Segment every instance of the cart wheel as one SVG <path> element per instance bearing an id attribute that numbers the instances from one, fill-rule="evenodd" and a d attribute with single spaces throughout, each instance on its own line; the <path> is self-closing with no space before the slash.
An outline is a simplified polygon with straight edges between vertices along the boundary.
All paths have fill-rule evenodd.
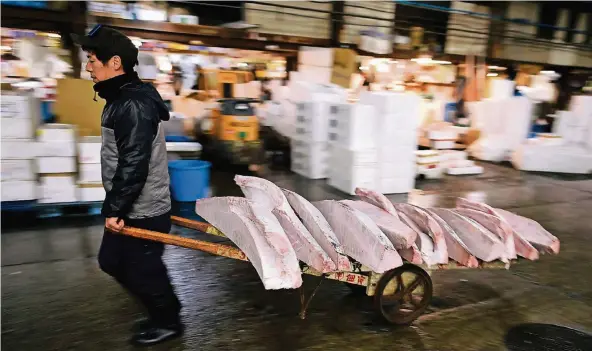
<path id="1" fill-rule="evenodd" d="M 384 273 L 378 282 L 375 293 L 375 306 L 379 313 L 390 323 L 400 325 L 405 325 L 412 322 L 424 313 L 431 300 L 433 291 L 433 287 L 431 279 L 427 272 L 415 265 L 411 264 L 404 264 L 404 265 Z"/>

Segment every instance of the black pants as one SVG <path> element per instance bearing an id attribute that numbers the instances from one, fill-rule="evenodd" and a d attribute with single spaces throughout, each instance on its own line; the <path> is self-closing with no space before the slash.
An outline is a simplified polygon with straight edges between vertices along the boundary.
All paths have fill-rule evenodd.
<path id="1" fill-rule="evenodd" d="M 162 327 L 171 326 L 179 323 L 179 314 L 181 306 L 172 286 L 165 266 L 162 260 L 162 255 L 164 251 L 164 244 L 113 233 L 105 230 L 98 258 L 100 268 L 105 272 L 113 277 L 143 304 L 153 322 Z M 125 225 L 140 228 L 166 233 L 170 232 L 171 226 L 170 213 L 159 216 L 142 219 L 125 219 Z"/>

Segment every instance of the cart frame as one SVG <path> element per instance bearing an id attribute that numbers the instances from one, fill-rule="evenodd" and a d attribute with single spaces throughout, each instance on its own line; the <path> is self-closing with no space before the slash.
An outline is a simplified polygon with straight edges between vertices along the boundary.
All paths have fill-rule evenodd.
<path id="1" fill-rule="evenodd" d="M 354 293 L 361 293 L 374 298 L 375 307 L 378 313 L 389 322 L 393 324 L 406 325 L 412 322 L 424 313 L 432 299 L 433 289 L 431 274 L 434 270 L 453 269 L 470 269 L 451 261 L 448 265 L 437 265 L 429 267 L 425 265 L 417 265 L 408 263 L 383 273 L 377 273 L 350 258 L 353 267 L 352 271 L 321 273 L 301 262 L 301 270 L 303 274 L 322 277 L 307 297 L 302 285 L 299 289 L 300 299 L 300 318 L 304 319 L 310 304 L 320 286 L 325 279 L 338 281 L 348 284 Z M 188 238 L 172 234 L 168 234 L 131 227 L 124 227 L 119 234 L 160 242 L 167 244 L 205 252 L 215 255 L 243 261 L 249 261 L 245 253 L 239 249 L 230 245 Z M 174 225 L 221 237 L 227 237 L 214 226 L 207 223 L 171 215 L 171 220 Z M 495 269 L 507 268 L 507 264 L 500 262 L 486 263 L 482 262 L 478 268 Z M 415 279 L 409 279 L 408 275 L 413 275 Z"/>

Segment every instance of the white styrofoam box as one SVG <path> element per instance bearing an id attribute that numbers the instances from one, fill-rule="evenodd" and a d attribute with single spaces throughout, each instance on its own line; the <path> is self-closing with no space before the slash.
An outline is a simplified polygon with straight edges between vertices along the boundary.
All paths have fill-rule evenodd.
<path id="1" fill-rule="evenodd" d="M 297 81 L 291 82 L 289 87 L 290 91 L 290 100 L 294 102 L 325 101 L 336 103 L 343 103 L 347 102 L 348 96 L 347 90 L 339 86 L 332 84 L 319 84 L 301 80 Z"/>
<path id="2" fill-rule="evenodd" d="M 502 108 L 503 115 L 501 116 L 504 127 L 504 136 L 507 144 L 512 151 L 526 140 L 531 129 L 533 104 L 532 101 L 525 97 L 513 97 L 503 102 Z"/>
<path id="3" fill-rule="evenodd" d="M 64 142 L 68 141 L 74 143 L 76 139 L 76 131 L 74 126 L 69 124 L 46 124 L 41 127 L 37 130 L 38 137 L 38 141 L 43 142 L 52 142 L 59 141 Z"/>
<path id="4" fill-rule="evenodd" d="M 330 158 L 332 167 L 337 168 L 345 167 L 347 169 L 357 166 L 368 165 L 376 165 L 379 161 L 377 148 L 370 148 L 354 150 L 340 146 L 336 144 L 331 144 L 331 153 Z"/>
<path id="5" fill-rule="evenodd" d="M 1 181 L 21 181 L 36 180 L 36 174 L 34 170 L 33 161 L 31 160 L 1 160 Z"/>
<path id="6" fill-rule="evenodd" d="M 3 140 L 0 142 L 1 146 L 1 157 L 3 160 L 10 159 L 32 159 L 38 156 L 38 151 L 37 142 L 33 140 Z"/>
<path id="7" fill-rule="evenodd" d="M 381 162 L 378 166 L 379 172 L 379 176 L 381 179 L 386 178 L 415 178 L 417 171 L 417 167 L 414 159 L 410 159 L 408 160 L 402 160 L 398 162 L 391 162 L 387 163 Z"/>
<path id="8" fill-rule="evenodd" d="M 327 102 L 322 102 L 315 101 L 311 102 L 301 102 L 296 104 L 296 116 L 295 137 L 302 139 L 306 139 L 315 142 L 324 142 L 328 140 L 328 129 L 330 104 Z"/>
<path id="9" fill-rule="evenodd" d="M 352 149 L 360 149 L 376 147 L 377 145 L 376 139 L 377 121 L 373 106 L 358 104 L 335 104 L 330 107 L 329 128 L 329 141 L 346 147 Z"/>
<path id="10" fill-rule="evenodd" d="M 455 140 L 430 140 L 430 147 L 434 149 L 451 149 L 455 148 L 456 143 Z"/>
<path id="11" fill-rule="evenodd" d="M 452 140 L 456 141 L 458 138 L 458 134 L 456 130 L 451 128 L 444 128 L 446 129 L 437 130 L 433 130 L 429 131 L 427 137 L 432 140 Z"/>
<path id="12" fill-rule="evenodd" d="M 104 201 L 106 194 L 105 190 L 101 184 L 94 184 L 93 183 L 91 187 L 90 184 L 86 184 L 80 183 L 78 189 L 78 193 L 79 201 L 86 202 Z"/>
<path id="13" fill-rule="evenodd" d="M 482 174 L 484 169 L 480 166 L 471 166 L 467 167 L 454 167 L 448 168 L 446 172 L 447 172 L 448 175 L 469 175 Z"/>
<path id="14" fill-rule="evenodd" d="M 328 143 L 324 142 L 309 142 L 305 140 L 296 138 L 291 140 L 291 170 L 310 179 L 319 179 L 326 178 L 329 162 L 329 154 Z"/>
<path id="15" fill-rule="evenodd" d="M 78 187 L 74 186 L 50 187 L 48 186 L 39 186 L 39 203 L 63 203 L 74 202 L 78 201 Z"/>
<path id="16" fill-rule="evenodd" d="M 354 166 L 349 169 L 329 167 L 329 177 L 328 184 L 333 187 L 350 195 L 355 195 L 355 189 L 358 187 L 373 189 L 377 189 L 377 168 L 367 165 L 363 166 Z"/>
<path id="17" fill-rule="evenodd" d="M 76 172 L 76 157 L 40 157 L 36 159 L 37 163 L 37 172 L 41 174 L 64 173 L 72 173 Z"/>
<path id="18" fill-rule="evenodd" d="M 497 99 L 504 99 L 512 97 L 514 95 L 515 83 L 514 81 L 503 79 L 494 79 L 490 81 L 490 98 Z"/>
<path id="19" fill-rule="evenodd" d="M 332 67 L 334 60 L 334 52 L 332 48 L 306 47 L 300 47 L 298 54 L 298 60 L 299 64 L 315 66 L 328 67 Z"/>
<path id="20" fill-rule="evenodd" d="M 0 102 L 0 115 L 4 118 L 29 119 L 33 128 L 36 128 L 40 120 L 41 110 L 41 105 L 39 100 L 32 95 L 35 95 L 30 93 L 22 94 L 23 93 L 16 94 L 3 92 L 1 101 Z"/>
<path id="21" fill-rule="evenodd" d="M 272 91 L 272 101 L 281 102 L 282 100 L 289 99 L 290 97 L 290 88 L 287 86 L 276 86 Z"/>
<path id="22" fill-rule="evenodd" d="M 419 114 L 421 102 L 421 98 L 417 95 L 412 93 L 403 93 L 379 91 L 381 92 L 362 92 L 358 101 L 362 104 L 374 106 L 378 115 L 400 114 L 405 115 L 405 117 L 411 116 L 410 120 L 414 121 L 413 125 L 418 125 L 420 117 Z"/>
<path id="23" fill-rule="evenodd" d="M 101 163 L 97 164 L 79 164 L 79 182 L 102 182 L 101 171 Z"/>
<path id="24" fill-rule="evenodd" d="M 101 163 L 101 137 L 83 137 L 78 144 L 78 163 Z M 167 151 L 171 151 L 168 144 L 167 142 Z M 198 145 L 198 143 L 194 143 Z"/>
<path id="25" fill-rule="evenodd" d="M 9 181 L 7 182 L 3 182 L 1 188 L 1 201 L 19 201 L 34 200 L 38 198 L 37 189 L 37 181 Z"/>
<path id="26" fill-rule="evenodd" d="M 444 162 L 441 163 L 442 167 L 447 168 L 463 168 L 476 166 L 474 161 L 465 159 L 466 160 L 452 160 Z"/>
<path id="27" fill-rule="evenodd" d="M 4 139 L 30 139 L 34 138 L 34 127 L 30 119 L 18 118 L 0 118 L 1 137 L 4 141 Z"/>
<path id="28" fill-rule="evenodd" d="M 442 167 L 436 167 L 434 168 L 426 169 L 422 171 L 422 173 L 425 177 L 427 179 L 437 179 L 442 178 L 444 172 L 444 168 Z"/>
<path id="29" fill-rule="evenodd" d="M 581 95 L 577 95 L 572 97 L 570 103 L 570 111 L 574 113 L 578 121 L 578 125 L 592 126 L 592 96 Z"/>
<path id="30" fill-rule="evenodd" d="M 511 157 L 511 161 L 515 168 L 525 171 L 534 171 L 563 173 L 586 174 L 592 172 L 592 154 L 589 149 L 577 146 L 560 146 L 533 144 L 524 144 L 515 150 Z"/>
<path id="31" fill-rule="evenodd" d="M 459 150 L 441 150 L 443 151 L 439 151 L 440 162 L 444 162 L 458 160 L 466 160 L 469 154 L 465 151 Z"/>
<path id="32" fill-rule="evenodd" d="M 72 175 L 67 173 L 65 174 L 53 175 L 47 176 L 43 176 L 39 177 L 39 185 L 44 187 L 51 188 L 67 187 L 71 187 L 76 185 L 76 178 Z"/>
<path id="33" fill-rule="evenodd" d="M 302 79 L 307 82 L 321 84 L 330 84 L 332 76 L 332 67 L 323 67 L 304 65 L 298 65 L 298 71 Z"/>
<path id="34" fill-rule="evenodd" d="M 415 177 L 402 177 L 398 178 L 389 178 L 381 179 L 379 186 L 379 191 L 384 194 L 394 194 L 407 193 L 411 192 L 414 188 L 415 182 Z"/>
<path id="35" fill-rule="evenodd" d="M 73 141 L 48 141 L 46 142 L 38 142 L 38 157 L 76 157 L 76 143 Z"/>

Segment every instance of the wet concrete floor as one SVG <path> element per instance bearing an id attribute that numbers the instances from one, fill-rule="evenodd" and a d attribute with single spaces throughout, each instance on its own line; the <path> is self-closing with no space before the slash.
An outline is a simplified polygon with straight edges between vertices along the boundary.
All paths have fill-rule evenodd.
<path id="1" fill-rule="evenodd" d="M 164 258 L 184 307 L 183 319 L 188 329 L 182 338 L 150 349 L 157 350 L 251 350 L 274 351 L 308 350 L 506 350 L 504 338 L 510 327 L 527 322 L 558 324 L 592 332 L 592 179 L 588 177 L 570 177 L 520 173 L 508 167 L 487 164 L 485 173 L 479 176 L 449 177 L 442 181 L 422 181 L 416 186 L 424 191 L 390 198 L 397 202 L 409 201 L 424 206 L 453 206 L 456 195 L 470 197 L 535 219 L 562 240 L 559 256 L 544 255 L 538 262 L 521 262 L 506 270 L 437 271 L 432 274 L 435 290 L 435 297 L 429 312 L 409 327 L 394 327 L 385 324 L 375 315 L 370 298 L 352 296 L 346 285 L 336 282 L 324 282 L 312 303 L 306 320 L 298 319 L 299 297 L 297 291 L 265 291 L 254 270 L 249 264 L 176 247 L 168 247 Z M 13 216 L 2 216 L 2 349 L 9 351 L 74 350 L 128 350 L 129 327 L 142 312 L 116 283 L 98 269 L 96 256 L 102 233 L 101 218 L 85 218 L 21 221 L 17 227 Z M 265 176 L 280 186 L 297 191 L 310 200 L 339 199 L 345 195 L 328 187 L 324 181 L 310 181 L 286 172 L 268 172 Z M 213 173 L 214 195 L 240 195 L 240 190 L 233 183 L 231 174 Z M 175 210 L 183 216 L 194 216 L 192 206 L 182 206 Z M 305 285 L 313 286 L 316 278 L 306 278 Z M 176 233 L 189 234 L 176 227 Z M 199 234 L 191 234 L 197 237 L 212 239 Z"/>

